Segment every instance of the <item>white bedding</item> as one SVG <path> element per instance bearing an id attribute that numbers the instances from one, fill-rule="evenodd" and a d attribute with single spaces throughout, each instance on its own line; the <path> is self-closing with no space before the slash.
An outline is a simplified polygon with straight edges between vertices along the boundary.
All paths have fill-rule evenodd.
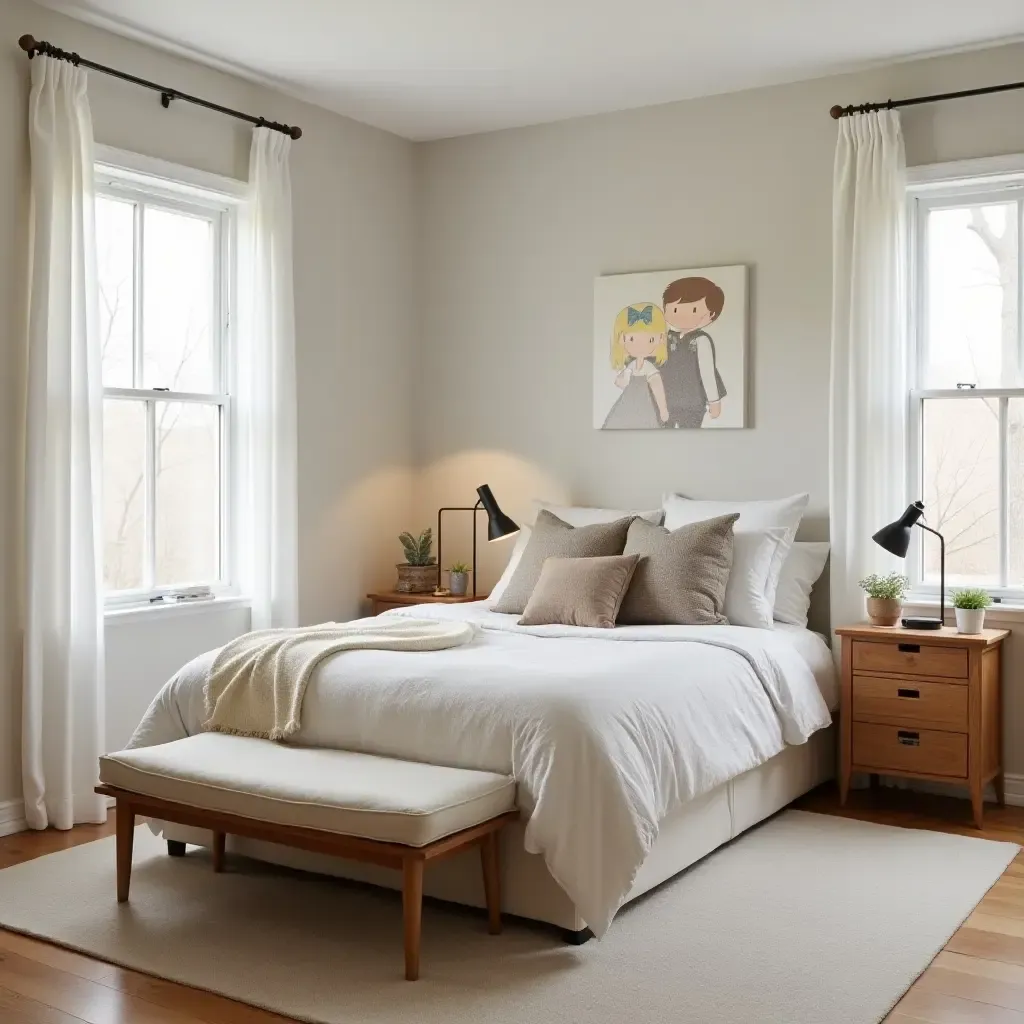
<path id="1" fill-rule="evenodd" d="M 481 603 L 395 609 L 386 615 L 475 621 L 482 629 L 478 638 L 464 647 L 434 652 L 352 651 L 322 663 L 309 682 L 296 742 L 512 774 L 518 781 L 518 804 L 527 818 L 526 849 L 539 854 L 597 936 L 605 932 L 658 834 L 659 822 L 684 804 L 765 761 L 829 724 L 836 687 L 831 657 L 821 637 L 795 626 L 767 630 L 728 626 L 624 627 L 608 630 L 556 626 L 518 627 L 514 616 L 496 614 Z M 159 692 L 131 740 L 132 747 L 163 743 L 201 731 L 204 681 L 215 651 L 186 664 Z"/>

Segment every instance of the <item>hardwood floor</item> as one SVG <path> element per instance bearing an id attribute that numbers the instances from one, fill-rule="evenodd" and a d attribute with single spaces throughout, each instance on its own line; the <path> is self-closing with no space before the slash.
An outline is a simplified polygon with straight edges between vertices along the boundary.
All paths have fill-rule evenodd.
<path id="1" fill-rule="evenodd" d="M 114 966 L 0 929 L 0 1020 L 5 1024 L 280 1024 L 287 1019 L 217 996 Z M 1024 1024 L 1024 854 L 1019 855 L 888 1018 L 889 1024 Z M 969 802 L 886 789 L 853 792 L 848 808 L 839 808 L 834 786 L 817 789 L 795 805 L 802 809 L 904 826 L 959 833 L 1024 844 L 1024 808 L 986 806 L 985 829 L 980 833 L 969 824 Z M 84 826 L 68 832 L 23 833 L 0 839 L 0 868 L 113 834 L 113 820 L 106 826 Z"/>

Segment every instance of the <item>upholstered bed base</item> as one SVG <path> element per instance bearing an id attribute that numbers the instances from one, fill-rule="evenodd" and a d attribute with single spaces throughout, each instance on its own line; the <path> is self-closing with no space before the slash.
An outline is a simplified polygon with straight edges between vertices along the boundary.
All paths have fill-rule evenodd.
<path id="1" fill-rule="evenodd" d="M 691 802 L 662 823 L 659 837 L 638 874 L 628 900 L 632 900 L 675 875 L 834 775 L 835 766 L 834 727 L 816 733 L 806 744 L 788 747 L 769 761 Z M 513 823 L 502 831 L 502 902 L 505 913 L 557 925 L 571 942 L 588 938 L 586 924 L 539 856 L 524 852 L 522 823 Z M 261 860 L 310 871 L 369 882 L 393 889 L 398 885 L 393 872 L 372 865 L 339 860 L 273 844 L 231 836 L 227 849 Z M 477 856 L 474 852 L 439 863 L 425 878 L 424 889 L 426 895 L 482 908 L 485 904 Z M 174 824 L 155 822 L 151 823 L 168 841 L 210 846 L 211 834 Z"/>

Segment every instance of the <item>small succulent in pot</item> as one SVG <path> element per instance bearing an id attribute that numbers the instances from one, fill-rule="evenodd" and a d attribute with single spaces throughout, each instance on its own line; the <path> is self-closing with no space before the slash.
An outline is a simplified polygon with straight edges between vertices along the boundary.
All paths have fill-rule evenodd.
<path id="1" fill-rule="evenodd" d="M 466 595 L 468 587 L 469 575 L 471 570 L 469 565 L 460 561 L 452 564 L 449 568 L 449 588 L 451 595 L 460 597 Z"/>
<path id="2" fill-rule="evenodd" d="M 902 600 L 910 586 L 907 576 L 894 572 L 885 575 L 871 574 L 860 580 L 858 585 L 867 593 L 866 608 L 871 623 L 880 626 L 895 626 L 899 619 L 902 609 Z"/>
<path id="3" fill-rule="evenodd" d="M 399 536 L 405 555 L 406 561 L 397 565 L 398 575 L 396 591 L 404 593 L 431 593 L 438 584 L 438 568 L 432 553 L 432 530 L 428 528 L 421 532 L 418 538 L 405 531 Z"/>
<path id="4" fill-rule="evenodd" d="M 958 632 L 964 634 L 976 634 L 981 633 L 984 627 L 985 610 L 992 602 L 990 595 L 984 590 L 980 588 L 963 588 L 952 592 L 952 602 L 954 607 Z"/>

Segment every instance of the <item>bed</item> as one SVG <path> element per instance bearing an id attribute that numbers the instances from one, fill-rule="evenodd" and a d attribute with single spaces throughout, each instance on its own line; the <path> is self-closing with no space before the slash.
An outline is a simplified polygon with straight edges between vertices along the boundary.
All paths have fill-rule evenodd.
<path id="1" fill-rule="evenodd" d="M 296 742 L 510 774 L 516 776 L 522 823 L 504 830 L 504 902 L 506 912 L 556 925 L 574 935 L 604 934 L 619 907 L 659 884 L 834 774 L 831 710 L 838 702 L 832 657 L 823 639 L 806 628 L 778 625 L 772 630 L 730 626 L 641 626 L 599 630 L 560 626 L 525 627 L 479 603 L 394 609 L 386 616 L 454 618 L 474 623 L 479 635 L 463 648 L 425 653 L 353 651 L 324 663 L 309 684 Z M 201 731 L 209 653 L 187 664 L 160 691 L 132 738 L 131 747 L 164 743 Z M 240 839 L 233 848 L 261 859 L 386 885 L 395 881 L 367 866 L 339 862 Z M 477 865 L 453 860 L 428 878 L 428 894 L 461 903 L 483 906 Z M 168 839 L 204 844 L 209 837 L 155 822 L 153 828 Z"/>

